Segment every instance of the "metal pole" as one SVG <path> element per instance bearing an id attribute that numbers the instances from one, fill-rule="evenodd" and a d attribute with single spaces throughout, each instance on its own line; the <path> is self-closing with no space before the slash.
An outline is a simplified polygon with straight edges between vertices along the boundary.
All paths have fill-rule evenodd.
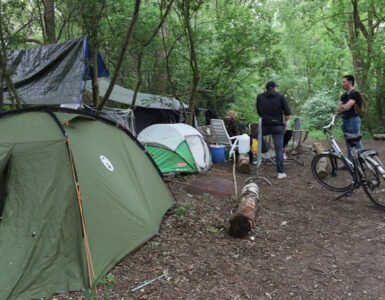
<path id="1" fill-rule="evenodd" d="M 272 184 L 267 178 L 263 177 L 260 176 L 260 168 L 262 161 L 261 152 L 262 154 L 262 137 L 263 139 L 262 130 L 262 118 L 260 117 L 258 125 L 258 150 L 257 157 L 256 174 L 255 176 L 247 178 L 244 182 L 246 183 L 254 179 L 261 179 L 268 183 L 269 185 L 273 185 Z"/>

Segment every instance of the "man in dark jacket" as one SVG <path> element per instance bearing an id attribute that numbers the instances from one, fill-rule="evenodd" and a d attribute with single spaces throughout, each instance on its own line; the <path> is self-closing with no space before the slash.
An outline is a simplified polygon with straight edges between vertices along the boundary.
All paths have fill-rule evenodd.
<path id="1" fill-rule="evenodd" d="M 284 173 L 283 154 L 283 143 L 284 135 L 290 116 L 290 109 L 286 99 L 284 96 L 277 92 L 278 85 L 275 82 L 271 81 L 266 84 L 266 92 L 262 93 L 257 96 L 256 108 L 259 115 L 262 119 L 262 132 L 263 136 L 271 134 L 273 139 L 275 149 L 277 169 L 277 179 L 282 179 L 288 176 Z M 264 139 L 262 139 L 262 155 L 268 151 Z"/>

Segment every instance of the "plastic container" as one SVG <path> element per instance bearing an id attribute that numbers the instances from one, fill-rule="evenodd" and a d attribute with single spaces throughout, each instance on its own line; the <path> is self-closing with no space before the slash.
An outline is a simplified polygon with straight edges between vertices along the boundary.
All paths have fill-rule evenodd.
<path id="1" fill-rule="evenodd" d="M 223 145 L 210 145 L 210 152 L 212 156 L 212 162 L 215 163 L 220 163 L 224 162 L 225 156 L 225 146 Z"/>
<path id="2" fill-rule="evenodd" d="M 245 134 L 244 134 L 239 138 L 238 151 L 241 154 L 247 154 L 250 150 L 250 139 L 249 135 Z"/>

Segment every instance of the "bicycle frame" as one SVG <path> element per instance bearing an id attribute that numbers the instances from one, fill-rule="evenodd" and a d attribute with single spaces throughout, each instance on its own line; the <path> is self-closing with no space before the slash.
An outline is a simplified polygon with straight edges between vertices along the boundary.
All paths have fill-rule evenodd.
<path id="1" fill-rule="evenodd" d="M 331 148 L 329 151 L 323 153 L 340 158 L 349 171 L 352 176 L 354 182 L 354 186 L 357 187 L 361 184 L 360 180 L 361 176 L 359 176 L 358 171 L 362 176 L 363 172 L 360 166 L 358 156 L 358 150 L 353 147 L 352 146 L 353 162 L 348 159 L 343 153 L 341 149 L 337 143 L 334 137 L 332 130 L 335 124 L 335 120 L 340 114 L 333 115 L 331 123 L 323 128 L 324 130 L 324 134 L 329 137 Z M 333 159 L 331 158 L 333 173 L 337 166 L 333 165 Z"/>

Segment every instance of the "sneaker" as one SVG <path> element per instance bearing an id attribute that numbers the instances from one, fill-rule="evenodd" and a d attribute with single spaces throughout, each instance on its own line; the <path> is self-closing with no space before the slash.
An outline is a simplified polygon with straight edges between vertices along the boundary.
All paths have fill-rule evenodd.
<path id="1" fill-rule="evenodd" d="M 278 173 L 277 178 L 278 179 L 282 179 L 287 178 L 287 175 L 284 173 Z"/>

